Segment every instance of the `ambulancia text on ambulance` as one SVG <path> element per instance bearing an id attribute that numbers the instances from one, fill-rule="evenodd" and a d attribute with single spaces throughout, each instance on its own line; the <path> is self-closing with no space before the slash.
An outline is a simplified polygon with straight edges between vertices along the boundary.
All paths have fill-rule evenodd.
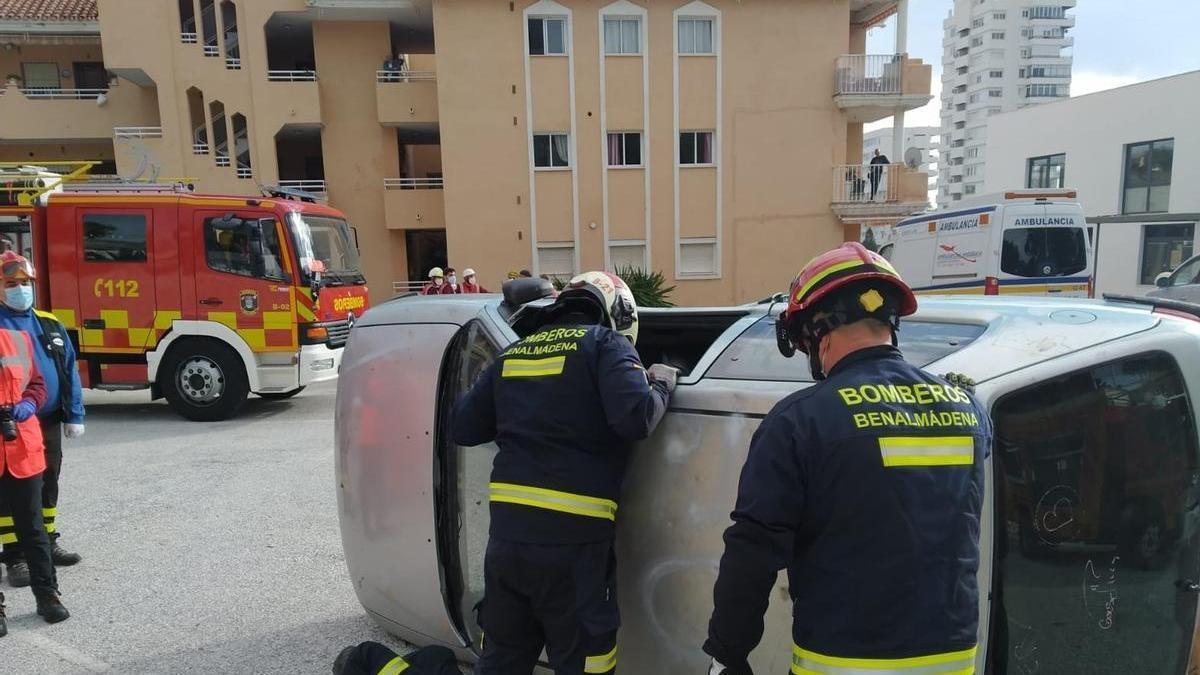
<path id="1" fill-rule="evenodd" d="M 3 215 L 28 227 L 37 275 L 36 305 L 57 315 L 76 344 L 83 386 L 108 390 L 150 388 L 153 398 L 165 397 L 178 413 L 192 420 L 218 420 L 234 416 L 250 392 L 265 398 L 289 398 L 308 384 L 336 378 L 352 322 L 365 311 L 369 300 L 351 229 L 340 211 L 319 203 L 305 193 L 268 189 L 263 197 L 195 194 L 183 185 L 90 185 L 86 183 L 40 194 L 24 207 L 8 207 Z"/>
<path id="2" fill-rule="evenodd" d="M 1004 294 L 1090 296 L 1092 279 L 1092 259 L 1085 216 L 1073 190 L 1018 190 L 1005 193 L 997 199 L 982 199 L 974 205 L 913 216 L 897 223 L 891 249 L 885 253 L 900 274 L 918 293 L 995 295 Z"/>

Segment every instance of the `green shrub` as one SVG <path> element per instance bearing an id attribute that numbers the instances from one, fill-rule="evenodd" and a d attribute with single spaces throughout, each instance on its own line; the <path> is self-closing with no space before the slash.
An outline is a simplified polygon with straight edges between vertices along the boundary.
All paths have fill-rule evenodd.
<path id="1" fill-rule="evenodd" d="M 675 290 L 674 286 L 665 286 L 667 279 L 659 272 L 648 272 L 636 267 L 627 266 L 618 268 L 614 271 L 625 283 L 630 289 L 638 307 L 675 307 L 674 303 L 670 301 L 668 296 Z"/>

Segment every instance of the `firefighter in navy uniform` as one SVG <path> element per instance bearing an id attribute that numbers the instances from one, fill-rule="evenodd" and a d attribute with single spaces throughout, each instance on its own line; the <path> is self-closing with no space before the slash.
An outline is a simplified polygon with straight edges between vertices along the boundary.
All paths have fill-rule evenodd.
<path id="1" fill-rule="evenodd" d="M 807 354 L 817 384 L 784 398 L 763 421 L 750 444 L 714 590 L 714 608 L 704 649 L 713 659 L 710 673 L 751 673 L 747 658 L 762 637 L 764 612 L 779 569 L 786 568 L 793 607 L 791 673 L 962 674 L 974 673 L 978 604 L 976 578 L 984 461 L 991 444 L 991 424 L 985 411 L 965 389 L 908 364 L 895 347 L 900 318 L 917 310 L 914 294 L 885 259 L 852 242 L 812 259 L 791 285 L 788 307 L 776 322 L 780 349 L 789 357 L 797 350 Z"/>
<path id="2" fill-rule="evenodd" d="M 453 409 L 453 441 L 469 447 L 494 440 L 499 447 L 490 482 L 490 537 L 485 559 L 485 599 L 480 613 L 485 645 L 475 672 L 479 675 L 529 675 L 544 647 L 556 675 L 616 672 L 616 637 L 619 621 L 615 583 L 614 535 L 620 489 L 631 444 L 648 436 L 661 420 L 675 384 L 676 370 L 658 363 L 645 371 L 633 346 L 637 332 L 637 314 L 632 295 L 620 278 L 602 271 L 577 275 L 543 313 L 538 329 L 503 352 Z"/>
<path id="3" fill-rule="evenodd" d="M 461 675 L 454 654 L 450 649 L 440 646 L 428 646 L 401 656 L 383 644 L 372 641 L 367 641 L 354 646 L 345 647 L 336 658 L 332 668 L 333 675 L 422 675 Z"/>

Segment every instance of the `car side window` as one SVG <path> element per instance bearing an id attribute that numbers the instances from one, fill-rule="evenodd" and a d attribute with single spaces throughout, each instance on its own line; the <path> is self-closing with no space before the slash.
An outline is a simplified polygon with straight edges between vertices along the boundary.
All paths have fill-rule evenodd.
<path id="1" fill-rule="evenodd" d="M 85 260 L 99 262 L 145 262 L 147 258 L 147 217 L 141 214 L 88 213 L 83 216 L 83 247 Z"/>
<path id="2" fill-rule="evenodd" d="M 1171 286 L 1178 286 L 1200 284 L 1200 257 L 1198 257 L 1186 262 L 1182 267 L 1178 268 L 1171 278 Z"/>
<path id="3" fill-rule="evenodd" d="M 276 221 L 269 219 L 258 220 L 248 215 L 239 225 L 233 227 L 221 226 L 222 217 L 209 217 L 204 220 L 205 257 L 208 267 L 219 272 L 276 280 L 287 280 L 283 267 L 283 251 L 278 234 Z"/>
<path id="4" fill-rule="evenodd" d="M 792 358 L 785 357 L 777 350 L 775 332 L 775 316 L 761 318 L 729 345 L 707 372 L 706 377 L 723 379 L 804 382 L 813 382 L 806 359 L 802 353 Z M 899 346 L 906 360 L 922 368 L 963 348 L 985 331 L 982 325 L 913 321 L 902 321 L 898 337 Z"/>
<path id="5" fill-rule="evenodd" d="M 998 645 L 989 650 L 996 661 L 995 673 L 1067 672 L 1165 674 L 1183 672 L 1189 659 L 1196 608 L 1196 593 L 1177 587 L 1177 580 L 1198 581 L 1200 558 L 1197 554 L 1197 437 L 1192 405 L 1176 362 L 1165 353 L 1150 352 L 1063 375 L 1003 397 L 994 405 L 996 481 L 995 601 Z"/>

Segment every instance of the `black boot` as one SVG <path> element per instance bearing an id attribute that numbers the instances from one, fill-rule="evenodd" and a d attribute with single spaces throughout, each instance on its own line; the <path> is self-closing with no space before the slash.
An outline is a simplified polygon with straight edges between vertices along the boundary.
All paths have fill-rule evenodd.
<path id="1" fill-rule="evenodd" d="M 66 619 L 70 616 L 68 611 L 61 602 L 56 592 L 43 596 L 41 595 L 37 596 L 37 614 L 43 617 L 46 622 L 51 624 L 60 622 Z"/>
<path id="2" fill-rule="evenodd" d="M 355 646 L 348 646 L 341 651 L 335 659 L 332 669 L 333 675 L 343 675 L 346 669 L 347 664 L 357 647 Z"/>
<path id="3" fill-rule="evenodd" d="M 64 549 L 55 541 L 52 546 L 51 553 L 53 564 L 58 567 L 71 566 L 80 562 L 82 558 L 79 554 L 68 551 Z"/>
<path id="4" fill-rule="evenodd" d="M 7 635 L 7 627 L 3 592 L 0 594 L 0 637 L 3 637 Z"/>
<path id="5" fill-rule="evenodd" d="M 20 587 L 26 587 L 30 585 L 30 573 L 27 565 L 24 560 L 19 561 L 7 564 L 9 579 L 9 585 L 15 588 Z"/>

